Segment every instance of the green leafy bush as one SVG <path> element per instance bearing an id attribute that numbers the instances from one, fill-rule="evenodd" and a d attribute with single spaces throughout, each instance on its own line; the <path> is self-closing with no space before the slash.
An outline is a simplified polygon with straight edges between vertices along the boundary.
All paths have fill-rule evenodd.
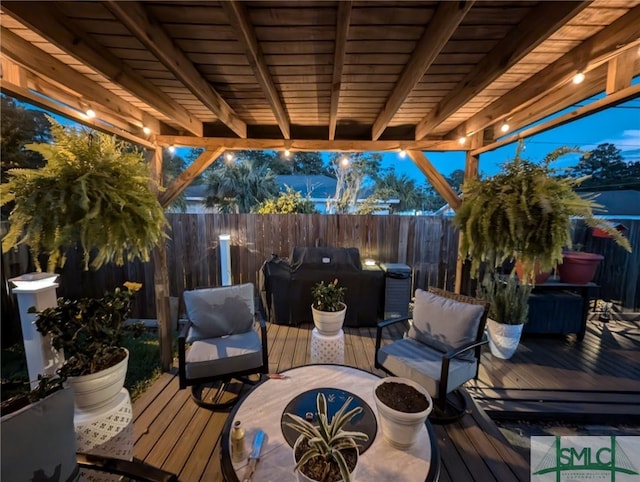
<path id="1" fill-rule="evenodd" d="M 290 214 L 294 213 L 305 214 L 312 214 L 317 213 L 314 204 L 310 200 L 303 198 L 300 192 L 294 191 L 292 187 L 287 187 L 286 191 L 281 193 L 277 198 L 271 198 L 266 200 L 259 205 L 256 211 L 259 214 Z"/>

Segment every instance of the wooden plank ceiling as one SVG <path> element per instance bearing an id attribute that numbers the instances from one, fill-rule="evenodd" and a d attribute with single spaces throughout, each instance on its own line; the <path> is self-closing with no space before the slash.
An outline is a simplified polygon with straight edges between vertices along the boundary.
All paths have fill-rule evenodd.
<path id="1" fill-rule="evenodd" d="M 453 141 L 433 143 L 439 149 L 454 149 L 460 137 L 475 134 L 486 144 L 502 134 L 496 127 L 507 121 L 513 131 L 609 88 L 609 94 L 630 88 L 632 76 L 640 74 L 640 0 L 596 0 L 592 2 L 497 1 L 403 2 L 182 1 L 2 2 L 2 90 L 35 101 L 43 96 L 70 111 L 92 109 L 107 129 L 147 143 L 142 127 L 151 127 L 152 135 L 210 137 L 252 140 L 263 139 L 282 140 L 284 146 L 296 140 L 398 141 L 390 146 L 412 148 L 412 141 Z M 588 76 L 581 85 L 572 85 L 571 79 L 579 69 Z"/>

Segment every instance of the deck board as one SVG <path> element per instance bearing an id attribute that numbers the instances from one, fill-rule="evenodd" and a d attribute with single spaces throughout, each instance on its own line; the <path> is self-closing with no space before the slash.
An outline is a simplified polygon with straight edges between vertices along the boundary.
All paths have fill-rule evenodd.
<path id="1" fill-rule="evenodd" d="M 469 412 L 461 421 L 447 426 L 434 426 L 441 455 L 442 466 L 440 480 L 444 482 L 475 481 L 529 481 L 529 459 L 509 444 L 485 410 L 494 416 L 506 413 L 544 418 L 545 413 L 565 414 L 568 406 L 573 410 L 588 410 L 588 406 L 602 413 L 622 413 L 640 404 L 640 370 L 636 362 L 640 347 L 640 330 L 637 322 L 619 322 L 607 324 L 589 322 L 584 342 L 577 342 L 574 336 L 542 337 L 524 337 L 515 356 L 510 360 L 498 360 L 484 350 L 479 380 L 468 384 Z M 134 404 L 134 456 L 178 475 L 181 481 L 221 481 L 220 462 L 220 438 L 227 413 L 210 411 L 196 406 L 190 399 L 190 390 L 178 390 L 178 380 L 175 371 L 163 374 Z M 313 325 L 305 324 L 298 327 L 268 324 L 270 370 L 275 372 L 309 363 L 310 341 Z M 352 328 L 348 326 L 345 330 L 345 364 L 383 375 L 373 367 L 375 327 Z M 405 328 L 395 325 L 392 330 L 386 330 L 383 343 L 402 337 Z"/>

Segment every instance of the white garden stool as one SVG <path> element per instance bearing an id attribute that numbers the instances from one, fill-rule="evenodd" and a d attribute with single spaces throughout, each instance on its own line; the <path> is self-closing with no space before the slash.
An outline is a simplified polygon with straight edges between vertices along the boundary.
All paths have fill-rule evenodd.
<path id="1" fill-rule="evenodd" d="M 345 345 L 344 340 L 344 333 L 342 329 L 336 334 L 327 336 L 320 333 L 315 327 L 312 332 L 311 341 L 311 363 L 319 363 L 324 364 L 328 363 L 339 364 L 344 364 L 344 349 Z"/>
<path id="2" fill-rule="evenodd" d="M 83 411 L 76 408 L 74 414 L 74 423 L 76 435 L 76 450 L 80 452 L 111 457 L 129 461 L 133 460 L 133 418 L 132 407 L 128 391 L 124 387 L 111 403 L 96 410 Z M 121 480 L 120 476 L 101 473 L 82 469 L 81 474 L 82 480 L 97 481 L 104 481 Z"/>

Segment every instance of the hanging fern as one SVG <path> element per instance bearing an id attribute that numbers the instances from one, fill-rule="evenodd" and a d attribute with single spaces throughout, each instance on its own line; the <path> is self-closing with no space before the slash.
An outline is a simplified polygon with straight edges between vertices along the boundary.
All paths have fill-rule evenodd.
<path id="1" fill-rule="evenodd" d="M 9 217 L 10 229 L 2 241 L 3 253 L 20 244 L 28 244 L 39 271 L 38 254 L 48 253 L 47 269 L 51 271 L 65 264 L 65 251 L 77 247 L 83 251 L 84 269 L 97 269 L 106 263 L 113 262 L 121 266 L 125 260 L 141 259 L 148 260 L 151 249 L 164 239 L 167 222 L 162 208 L 152 190 L 152 182 L 142 153 L 106 134 L 73 127 L 65 127 L 49 117 L 54 144 L 28 144 L 25 148 L 40 153 L 47 160 L 46 165 L 40 169 L 14 169 L 9 171 L 9 181 L 0 185 L 1 205 L 16 201 Z"/>
<path id="2" fill-rule="evenodd" d="M 582 217 L 590 227 L 599 227 L 611 235 L 619 245 L 630 251 L 629 243 L 608 221 L 594 217 L 593 211 L 602 208 L 591 198 L 582 197 L 574 191 L 574 187 L 585 179 L 559 178 L 550 164 L 563 155 L 578 150 L 566 147 L 559 148 L 548 155 L 540 165 L 520 157 L 524 146 L 520 143 L 513 159 L 502 166 L 502 172 L 485 180 L 472 179 L 465 181 L 462 205 L 456 213 L 454 221 L 464 234 L 461 245 L 462 253 L 472 259 L 472 272 L 476 275 L 482 261 L 494 267 L 515 256 L 523 264 L 525 276 L 529 277 L 538 266 L 543 271 L 551 271 L 562 259 L 562 249 L 571 244 L 572 217 Z"/>

